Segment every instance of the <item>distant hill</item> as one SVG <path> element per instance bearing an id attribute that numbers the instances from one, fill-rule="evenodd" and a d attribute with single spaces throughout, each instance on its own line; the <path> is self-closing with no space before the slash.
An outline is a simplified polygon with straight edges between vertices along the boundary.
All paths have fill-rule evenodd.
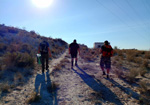
<path id="1" fill-rule="evenodd" d="M 33 31 L 28 32 L 28 31 L 21 29 L 13 27 L 2 25 L 0 23 L 0 101 L 3 96 L 10 92 L 15 88 L 18 86 L 21 86 L 28 82 L 29 78 L 33 76 L 34 72 L 37 72 L 37 68 L 41 65 L 37 65 L 36 60 L 36 55 L 38 51 L 38 47 L 40 42 L 44 39 L 49 43 L 52 55 L 52 58 L 55 58 L 65 51 L 68 46 L 68 44 L 64 41 L 61 39 L 55 39 L 48 37 L 41 36 Z M 40 67 L 39 70 L 41 69 Z"/>

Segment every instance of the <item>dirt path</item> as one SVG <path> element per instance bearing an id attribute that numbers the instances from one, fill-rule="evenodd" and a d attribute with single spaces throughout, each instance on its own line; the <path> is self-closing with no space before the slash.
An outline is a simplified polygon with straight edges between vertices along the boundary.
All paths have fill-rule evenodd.
<path id="1" fill-rule="evenodd" d="M 99 61 L 91 62 L 84 62 L 80 57 L 78 61 L 78 66 L 74 66 L 74 67 L 72 70 L 70 67 L 70 60 L 69 56 L 64 58 L 69 60 L 69 62 L 66 61 L 65 63 L 65 67 L 59 71 L 55 71 L 57 72 L 57 74 L 53 76 L 56 77 L 52 80 L 59 85 L 59 89 L 57 91 L 57 101 L 58 105 L 134 105 L 132 104 L 137 105 L 136 103 L 139 97 L 139 95 L 134 91 L 137 90 L 133 88 L 128 84 L 124 81 L 119 79 L 112 73 L 110 73 L 110 79 L 107 79 L 106 76 L 103 76 L 101 71 L 100 70 L 99 65 Z"/>
<path id="2" fill-rule="evenodd" d="M 118 78 L 111 71 L 110 75 L 110 79 L 107 79 L 106 76 L 103 76 L 101 71 L 99 67 L 99 60 L 98 60 L 94 62 L 85 62 L 83 59 L 79 58 L 78 62 L 78 66 L 74 66 L 73 70 L 70 67 L 70 57 L 69 57 L 67 52 L 66 52 L 60 57 L 52 61 L 49 66 L 51 67 L 50 71 L 46 71 L 43 75 L 39 69 L 39 67 L 37 73 L 34 74 L 27 84 L 22 87 L 17 87 L 12 93 L 8 94 L 5 98 L 5 105 L 24 105 L 26 104 L 26 100 L 31 96 L 30 94 L 34 91 L 36 91 L 41 98 L 38 102 L 31 103 L 31 105 L 139 105 L 137 101 L 139 97 L 138 93 L 136 93 L 136 87 L 132 87 L 127 83 L 125 81 Z M 62 64 L 64 64 L 64 66 L 60 67 L 62 68 L 58 70 L 54 69 L 58 66 L 57 64 L 59 64 L 61 60 L 63 60 Z M 50 87 L 51 85 L 55 85 L 55 91 L 53 91 Z M 111 68 L 114 69 L 115 67 Z"/>

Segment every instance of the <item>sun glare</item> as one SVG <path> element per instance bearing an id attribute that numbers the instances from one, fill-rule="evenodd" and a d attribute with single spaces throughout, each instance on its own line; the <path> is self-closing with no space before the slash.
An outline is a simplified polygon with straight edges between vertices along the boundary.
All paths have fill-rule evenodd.
<path id="1" fill-rule="evenodd" d="M 53 0 L 32 0 L 33 4 L 40 8 L 46 8 L 50 6 L 52 4 Z"/>

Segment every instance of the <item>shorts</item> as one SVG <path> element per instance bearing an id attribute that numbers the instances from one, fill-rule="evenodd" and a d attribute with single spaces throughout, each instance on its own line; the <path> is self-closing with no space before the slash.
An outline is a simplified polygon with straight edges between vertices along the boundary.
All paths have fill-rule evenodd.
<path id="1" fill-rule="evenodd" d="M 104 57 L 102 56 L 100 61 L 100 65 L 103 69 L 105 67 L 107 69 L 111 69 L 111 58 L 109 57 Z"/>
<path id="2" fill-rule="evenodd" d="M 71 53 L 71 58 L 77 58 L 77 53 Z"/>

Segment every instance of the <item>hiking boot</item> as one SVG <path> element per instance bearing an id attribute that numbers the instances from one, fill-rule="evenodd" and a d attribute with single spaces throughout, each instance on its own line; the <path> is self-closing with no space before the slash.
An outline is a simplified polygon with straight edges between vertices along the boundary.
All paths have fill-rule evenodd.
<path id="1" fill-rule="evenodd" d="M 109 75 L 107 75 L 107 79 L 109 79 Z"/>
<path id="2" fill-rule="evenodd" d="M 103 75 L 106 75 L 104 71 L 103 70 Z"/>

